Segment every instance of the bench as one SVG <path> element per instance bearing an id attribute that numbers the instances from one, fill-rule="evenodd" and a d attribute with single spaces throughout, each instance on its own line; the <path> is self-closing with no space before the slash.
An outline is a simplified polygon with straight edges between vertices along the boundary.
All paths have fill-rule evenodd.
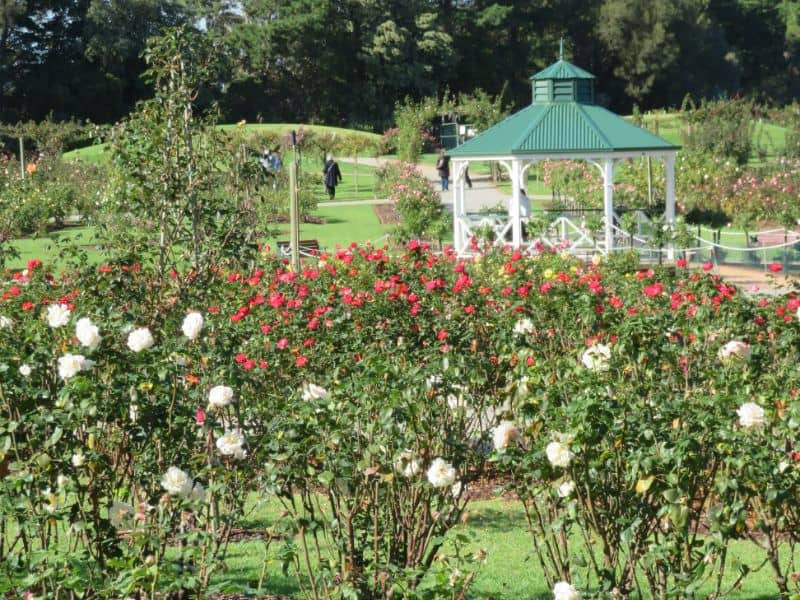
<path id="1" fill-rule="evenodd" d="M 303 256 L 315 257 L 319 254 L 320 248 L 318 240 L 299 240 L 298 244 L 299 250 L 299 254 Z M 289 258 L 291 255 L 291 242 L 287 240 L 279 240 L 277 244 L 278 255 Z"/>

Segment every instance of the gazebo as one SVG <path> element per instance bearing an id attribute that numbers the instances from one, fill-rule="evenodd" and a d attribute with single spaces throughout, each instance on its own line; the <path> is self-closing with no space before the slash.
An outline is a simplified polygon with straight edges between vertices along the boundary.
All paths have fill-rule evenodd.
<path id="1" fill-rule="evenodd" d="M 564 60 L 563 45 L 560 60 L 532 76 L 532 104 L 528 106 L 447 153 L 452 158 L 454 246 L 459 253 L 467 253 L 474 223 L 467 217 L 464 199 L 464 173 L 471 161 L 496 161 L 508 171 L 512 185 L 512 193 L 508 213 L 508 221 L 501 230 L 506 231 L 510 228 L 512 246 L 523 246 L 523 218 L 520 212 L 519 193 L 530 167 L 542 160 L 584 160 L 598 168 L 603 176 L 604 204 L 604 239 L 600 249 L 606 253 L 614 250 L 614 181 L 615 165 L 621 160 L 648 156 L 664 162 L 666 175 L 666 221 L 673 224 L 675 215 L 674 170 L 675 155 L 679 147 L 629 122 L 595 103 L 594 75 Z"/>

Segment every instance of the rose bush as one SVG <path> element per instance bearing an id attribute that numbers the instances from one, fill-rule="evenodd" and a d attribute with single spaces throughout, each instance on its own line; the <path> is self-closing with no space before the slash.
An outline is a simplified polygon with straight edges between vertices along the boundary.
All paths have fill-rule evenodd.
<path id="1" fill-rule="evenodd" d="M 800 495 L 798 309 L 797 294 L 750 299 L 713 275 L 676 268 L 634 269 L 614 258 L 589 264 L 548 252 L 534 257 L 498 248 L 468 261 L 413 241 L 394 257 L 381 248 L 351 246 L 320 256 L 295 273 L 274 255 L 264 255 L 251 271 L 177 272 L 163 280 L 136 264 L 112 264 L 54 275 L 35 262 L 0 288 L 0 516 L 4 525 L 0 577 L 3 592 L 117 597 L 139 593 L 215 593 L 229 533 L 241 520 L 246 494 L 255 493 L 283 504 L 282 516 L 269 530 L 282 536 L 280 558 L 310 596 L 425 597 L 431 585 L 464 591 L 476 566 L 444 541 L 466 509 L 475 481 L 490 472 L 521 499 L 547 584 L 564 598 L 647 593 L 655 597 L 691 596 L 710 581 L 718 597 L 730 540 L 747 537 L 765 548 L 782 594 L 796 593 L 791 546 L 779 542 L 796 537 Z"/>

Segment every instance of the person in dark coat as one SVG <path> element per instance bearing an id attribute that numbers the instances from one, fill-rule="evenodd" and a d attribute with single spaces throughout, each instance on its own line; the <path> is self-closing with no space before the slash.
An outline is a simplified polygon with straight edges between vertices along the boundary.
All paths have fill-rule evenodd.
<path id="1" fill-rule="evenodd" d="M 440 150 L 438 159 L 436 164 L 436 168 L 441 179 L 441 187 L 442 191 L 447 191 L 449 186 L 449 178 L 450 174 L 449 163 L 449 157 L 445 155 L 445 150 Z"/>
<path id="2" fill-rule="evenodd" d="M 338 183 L 342 181 L 342 176 L 338 165 L 331 154 L 328 154 L 323 170 L 324 182 L 330 200 L 334 200 L 335 196 L 335 189 Z"/>

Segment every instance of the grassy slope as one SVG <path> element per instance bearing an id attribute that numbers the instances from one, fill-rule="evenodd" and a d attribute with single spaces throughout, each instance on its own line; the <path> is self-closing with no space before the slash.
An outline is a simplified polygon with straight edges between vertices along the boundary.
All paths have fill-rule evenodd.
<path id="1" fill-rule="evenodd" d="M 347 135 L 358 133 L 369 138 L 374 142 L 378 141 L 381 136 L 373 133 L 328 126 L 281 123 L 276 124 L 247 124 L 243 125 L 229 124 L 219 126 L 222 131 L 230 131 L 242 128 L 249 135 L 257 137 L 259 133 L 274 133 L 283 134 L 301 128 L 321 133 L 341 135 Z M 71 151 L 64 154 L 66 160 L 77 159 L 93 163 L 101 163 L 107 160 L 107 144 L 100 144 Z"/>

